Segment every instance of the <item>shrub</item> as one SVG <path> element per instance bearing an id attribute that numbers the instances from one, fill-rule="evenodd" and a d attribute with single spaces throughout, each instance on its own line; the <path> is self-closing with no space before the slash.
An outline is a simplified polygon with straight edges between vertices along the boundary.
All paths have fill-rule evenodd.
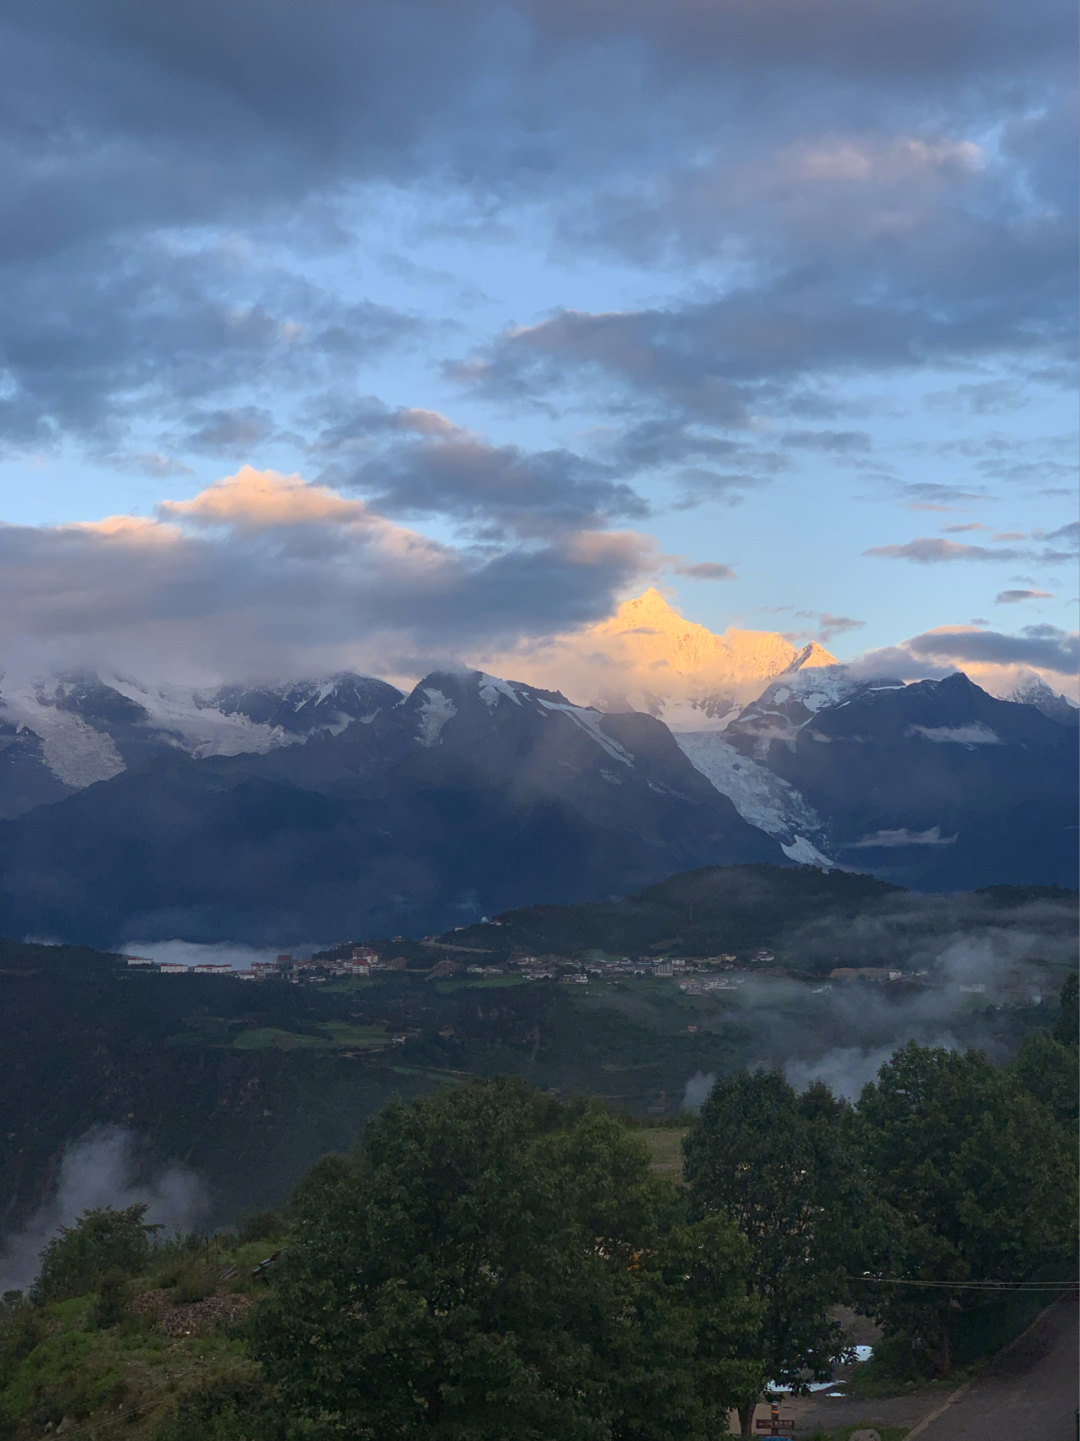
<path id="1" fill-rule="evenodd" d="M 273 1210 L 266 1210 L 248 1216 L 242 1219 L 238 1227 L 238 1237 L 241 1244 L 273 1238 L 282 1234 L 285 1224 L 284 1219 L 280 1212 Z"/>
<path id="2" fill-rule="evenodd" d="M 219 1379 L 185 1395 L 158 1428 L 153 1441 L 285 1441 L 287 1430 L 285 1424 L 275 1412 L 272 1393 L 265 1383 L 255 1376 L 231 1376 Z"/>
<path id="3" fill-rule="evenodd" d="M 217 1277 L 211 1268 L 197 1262 L 189 1262 L 177 1275 L 171 1300 L 177 1304 L 196 1302 L 204 1299 L 215 1292 Z"/>
<path id="4" fill-rule="evenodd" d="M 123 1271 L 115 1270 L 102 1276 L 98 1288 L 98 1295 L 90 1314 L 90 1324 L 97 1329 L 107 1329 L 119 1323 L 128 1313 L 129 1290 L 128 1277 Z"/>

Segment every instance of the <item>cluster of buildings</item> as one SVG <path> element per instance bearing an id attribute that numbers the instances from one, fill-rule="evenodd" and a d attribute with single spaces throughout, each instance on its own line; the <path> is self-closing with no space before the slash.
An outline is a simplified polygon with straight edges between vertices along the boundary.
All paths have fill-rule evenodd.
<path id="1" fill-rule="evenodd" d="M 516 975 L 527 981 L 550 979 L 566 984 L 588 984 L 590 978 L 612 978 L 629 975 L 680 979 L 681 988 L 692 994 L 734 987 L 744 979 L 716 978 L 716 972 L 731 970 L 738 958 L 732 953 L 703 958 L 664 957 L 657 959 L 627 956 L 590 958 L 582 962 L 562 955 L 523 955 L 501 964 L 468 963 L 462 958 L 443 958 L 427 974 L 436 978 L 462 974 L 476 978 Z M 255 961 L 246 969 L 236 969 L 225 962 L 205 962 L 189 965 L 133 956 L 124 957 L 128 966 L 165 974 L 216 975 L 251 982 L 274 980 L 298 984 L 320 982 L 336 977 L 367 977 L 378 971 L 406 969 L 406 959 L 400 956 L 385 960 L 371 947 L 356 946 L 331 959 L 300 959 L 284 953 L 272 961 Z M 774 959 L 771 951 L 761 950 L 752 958 L 756 964 L 766 964 Z M 681 979 L 695 973 L 707 973 L 708 979 Z M 834 976 L 872 973 L 836 971 Z"/>
<path id="2" fill-rule="evenodd" d="M 517 974 L 529 981 L 552 979 L 564 984 L 587 984 L 590 978 L 613 978 L 619 976 L 679 977 L 692 972 L 730 967 L 736 960 L 735 954 L 725 954 L 702 959 L 671 957 L 656 959 L 625 956 L 592 958 L 582 961 L 559 955 L 533 956 L 519 956 L 502 965 L 469 964 L 462 967 L 459 962 L 442 961 L 436 969 L 439 974 L 451 974 L 462 969 L 466 975 L 481 977 Z M 704 986 L 711 988 L 715 983 L 705 981 Z M 684 987 L 695 984 L 683 982 Z"/>
<path id="3" fill-rule="evenodd" d="M 900 970 L 881 967 L 839 967 L 833 969 L 829 974 L 829 980 L 850 980 L 859 978 L 879 982 L 894 982 L 903 979 L 904 973 Z"/>

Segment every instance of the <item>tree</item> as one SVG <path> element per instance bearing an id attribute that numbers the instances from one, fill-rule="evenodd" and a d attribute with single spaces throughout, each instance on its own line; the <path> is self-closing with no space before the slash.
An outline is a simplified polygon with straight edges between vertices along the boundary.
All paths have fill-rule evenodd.
<path id="1" fill-rule="evenodd" d="M 1064 1046 L 1076 1049 L 1080 1043 L 1080 975 L 1074 971 L 1065 979 L 1060 992 L 1060 1013 L 1053 1029 L 1053 1038 Z"/>
<path id="2" fill-rule="evenodd" d="M 84 1293 L 100 1286 L 103 1279 L 118 1274 L 135 1275 L 144 1268 L 150 1253 L 151 1236 L 158 1228 L 144 1223 L 146 1204 L 137 1204 L 124 1209 L 102 1208 L 86 1211 L 72 1227 L 64 1227 L 42 1250 L 39 1274 L 32 1291 L 34 1301 L 47 1301 Z"/>
<path id="3" fill-rule="evenodd" d="M 1025 1038 L 1009 1067 L 1022 1087 L 1043 1105 L 1071 1135 L 1075 1135 L 1080 1113 L 1080 1094 L 1078 1090 L 1077 1052 L 1075 1048 L 1063 1044 L 1053 1035 L 1035 1031 Z"/>
<path id="4" fill-rule="evenodd" d="M 970 1291 L 940 1285 L 942 1281 L 1021 1280 L 1038 1276 L 1047 1267 L 1068 1267 L 1075 1250 L 1076 1179 L 1074 1142 L 1043 1105 L 1025 1090 L 1011 1070 L 994 1067 L 982 1052 L 923 1048 L 912 1042 L 880 1069 L 878 1082 L 865 1087 L 857 1108 L 863 1150 L 891 1219 L 889 1238 L 878 1257 L 878 1273 L 913 1281 L 935 1282 L 935 1286 L 869 1287 L 865 1304 L 891 1337 L 904 1338 L 912 1369 L 942 1375 L 951 1367 L 951 1343 L 960 1312 L 973 1302 Z"/>
<path id="5" fill-rule="evenodd" d="M 760 1070 L 724 1078 L 715 1085 L 684 1145 L 694 1216 L 722 1216 L 734 1225 L 749 1246 L 748 1287 L 758 1306 L 754 1332 L 745 1336 L 746 1354 L 760 1358 L 771 1381 L 798 1389 L 829 1374 L 833 1359 L 844 1350 L 842 1330 L 829 1312 L 850 1290 L 846 1280 L 864 1247 L 859 1228 L 869 1225 L 870 1209 L 866 1187 L 852 1151 L 850 1110 L 819 1083 L 800 1098 L 779 1073 Z M 761 1389 L 761 1380 L 738 1399 L 743 1434 L 750 1434 L 753 1409 Z"/>
<path id="6" fill-rule="evenodd" d="M 293 1206 L 293 1235 L 271 1298 L 258 1309 L 252 1324 L 253 1349 L 289 1415 L 353 1438 L 438 1437 L 445 1441 L 551 1441 L 694 1441 L 716 1435 L 749 1366 L 738 1354 L 746 1320 L 740 1239 L 723 1223 L 686 1224 L 676 1189 L 651 1177 L 646 1149 L 611 1116 L 592 1104 L 567 1107 L 516 1080 L 500 1079 L 468 1083 L 408 1105 L 393 1103 L 368 1125 L 355 1156 L 323 1161 L 298 1189 Z"/>

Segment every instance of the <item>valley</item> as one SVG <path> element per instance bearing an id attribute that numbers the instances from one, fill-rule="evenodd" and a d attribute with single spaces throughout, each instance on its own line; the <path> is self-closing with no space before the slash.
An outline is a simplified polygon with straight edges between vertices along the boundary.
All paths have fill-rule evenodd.
<path id="1" fill-rule="evenodd" d="M 367 976 L 331 974 L 336 957 L 352 953 L 363 939 L 313 954 L 304 982 L 242 980 L 228 972 L 169 974 L 86 948 L 2 943 L 4 1092 L 19 1097 L 2 1150 L 0 1201 L 6 1234 L 19 1233 L 56 1181 L 66 1146 L 114 1127 L 131 1134 L 137 1173 L 145 1181 L 178 1164 L 198 1177 L 207 1224 L 278 1202 L 319 1154 L 348 1149 L 364 1120 L 396 1094 L 407 1098 L 471 1075 L 515 1074 L 561 1096 L 592 1095 L 613 1110 L 660 1122 L 677 1117 L 714 1076 L 757 1065 L 780 1066 L 801 1083 L 821 1074 L 841 1094 L 854 1095 L 898 1043 L 978 1045 L 1005 1061 L 1027 1033 L 1050 1023 L 1061 980 L 1075 964 L 1075 892 L 999 890 L 978 895 L 918 897 L 864 876 L 781 866 L 684 873 L 626 900 L 574 907 L 530 907 L 425 941 L 370 940 L 361 947 L 379 959 Z"/>

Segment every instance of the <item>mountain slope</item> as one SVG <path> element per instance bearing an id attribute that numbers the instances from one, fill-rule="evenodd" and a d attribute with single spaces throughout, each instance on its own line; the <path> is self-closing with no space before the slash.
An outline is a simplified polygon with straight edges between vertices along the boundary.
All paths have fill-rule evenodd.
<path id="1" fill-rule="evenodd" d="M 100 945 L 153 936 L 291 944 L 341 935 L 439 930 L 528 900 L 579 901 L 625 892 L 691 866 L 786 860 L 777 843 L 748 823 L 688 762 L 665 727 L 645 714 L 607 715 L 568 703 L 563 696 L 467 672 L 429 675 L 402 703 L 340 730 L 322 729 L 301 745 L 275 747 L 265 753 L 197 758 L 176 749 L 0 827 L 7 925 L 13 932 L 84 938 Z"/>
<path id="2" fill-rule="evenodd" d="M 705 730 L 675 737 L 687 757 L 733 803 L 745 819 L 777 838 L 791 860 L 858 869 L 923 890 L 964 888 L 997 883 L 1072 884 L 1076 865 L 1075 797 L 1077 784 L 1073 708 L 1043 686 L 1024 694 L 1023 703 L 995 700 L 962 675 L 910 685 L 886 678 L 862 679 L 840 665 L 781 676 L 719 733 Z"/>
<path id="3" fill-rule="evenodd" d="M 818 694 L 782 697 L 776 686 L 726 730 L 728 743 L 794 789 L 826 821 L 823 849 L 844 864 L 920 890 L 959 890 L 997 883 L 1074 885 L 1077 871 L 1076 795 L 1078 782 L 1075 732 L 1030 705 L 997 700 L 959 673 L 940 681 L 924 681 L 905 686 L 880 682 L 860 684 L 819 706 Z"/>

